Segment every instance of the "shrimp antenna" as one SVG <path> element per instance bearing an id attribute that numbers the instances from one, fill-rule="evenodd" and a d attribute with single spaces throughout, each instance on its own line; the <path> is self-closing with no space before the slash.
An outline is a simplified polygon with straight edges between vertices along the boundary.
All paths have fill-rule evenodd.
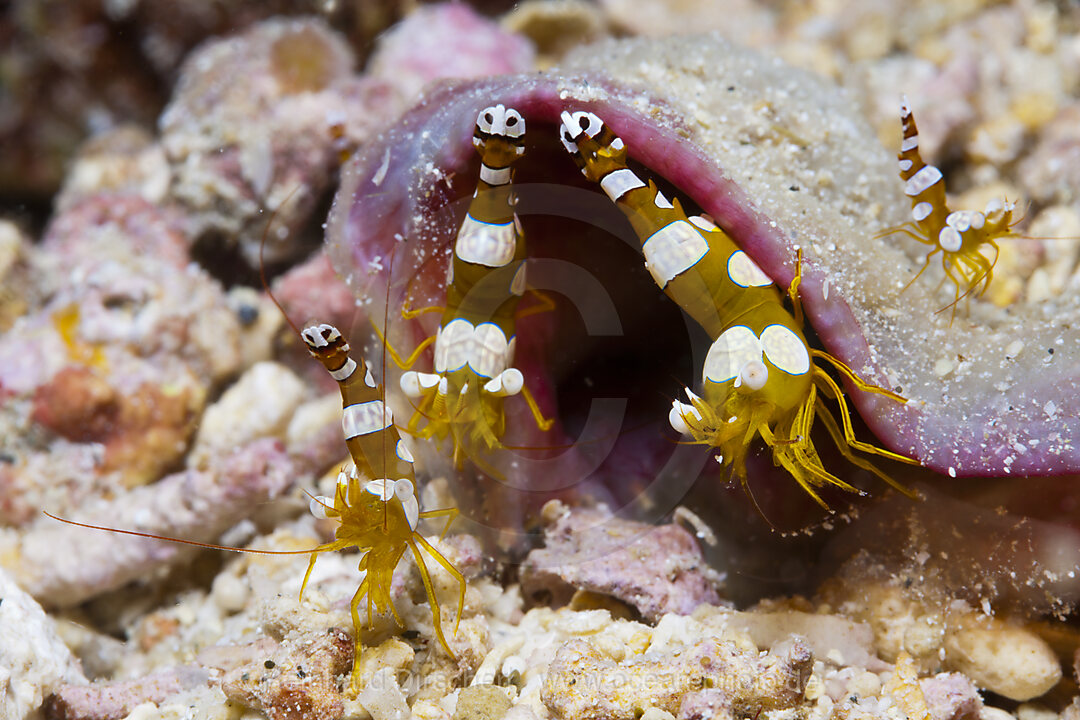
<path id="1" fill-rule="evenodd" d="M 393 267 L 397 246 L 395 245 L 390 251 L 387 261 L 387 269 L 386 292 L 384 300 L 384 313 L 383 324 L 384 332 L 389 336 L 389 317 L 390 297 L 393 273 Z M 387 341 L 383 340 L 381 351 L 382 393 L 382 402 L 385 409 L 388 383 L 387 348 Z M 388 502 L 383 503 L 383 532 L 389 532 L 389 521 Z M 388 457 L 389 451 L 387 434 L 383 432 L 382 437 L 383 446 L 382 451 L 384 457 Z"/>
<path id="2" fill-rule="evenodd" d="M 42 511 L 45 515 L 54 520 L 70 525 L 90 529 L 175 543 L 203 548 L 233 552 L 269 555 L 307 555 L 317 551 L 317 548 L 287 551 L 276 551 L 241 548 L 201 542 L 142 532 L 85 523 L 59 517 L 47 511 Z"/>
<path id="3" fill-rule="evenodd" d="M 279 212 L 300 188 L 298 184 L 282 202 L 277 205 L 271 213 L 263 232 L 260 242 L 259 251 L 259 275 L 264 290 L 297 336 L 301 337 L 301 331 L 291 319 L 271 290 L 266 277 L 264 255 L 265 244 L 271 227 Z"/>
<path id="4" fill-rule="evenodd" d="M 748 481 L 744 477 L 741 481 L 742 488 L 748 497 L 757 513 L 771 529 L 774 532 L 780 533 L 779 529 L 765 513 L 759 503 Z"/>

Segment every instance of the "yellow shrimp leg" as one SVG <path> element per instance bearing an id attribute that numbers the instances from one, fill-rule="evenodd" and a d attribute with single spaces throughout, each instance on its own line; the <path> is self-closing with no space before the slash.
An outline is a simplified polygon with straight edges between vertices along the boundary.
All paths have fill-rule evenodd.
<path id="1" fill-rule="evenodd" d="M 403 360 L 384 335 L 376 326 L 372 325 L 373 329 L 380 340 L 383 344 L 392 360 L 400 369 L 405 370 L 409 369 L 416 361 L 422 352 L 436 340 L 436 336 L 433 335 L 426 338 L 416 347 L 408 357 Z"/>
<path id="2" fill-rule="evenodd" d="M 417 533 L 414 536 L 416 542 L 420 544 L 442 567 L 456 579 L 459 584 L 459 602 L 457 616 L 455 623 L 454 634 L 456 635 L 464 609 L 466 589 L 466 582 L 463 574 L 432 545 L 424 538 Z M 433 604 L 435 601 L 434 595 L 429 595 Z"/>
<path id="3" fill-rule="evenodd" d="M 302 583 L 298 600 L 302 601 L 309 578 L 312 572 L 318 557 L 323 552 L 335 551 L 348 547 L 350 543 L 340 540 L 336 540 L 331 542 L 320 545 L 312 550 L 309 564 Z"/>
<path id="4" fill-rule="evenodd" d="M 918 226 L 910 220 L 897 226 L 887 228 L 873 235 L 873 239 L 881 239 L 897 233 L 903 233 L 922 243 L 926 244 L 930 242 L 922 235 L 917 234 Z"/>
<path id="5" fill-rule="evenodd" d="M 439 537 L 440 542 L 444 539 L 452 523 L 460 513 L 457 508 L 448 508 L 444 509 L 419 512 L 418 518 L 425 519 L 440 517 L 446 517 L 448 518 Z"/>
<path id="6" fill-rule="evenodd" d="M 764 424 L 758 428 L 760 436 L 769 447 L 774 449 L 774 458 L 796 481 L 813 500 L 825 510 L 831 512 L 830 508 L 806 480 L 803 474 L 803 468 L 801 463 L 797 463 L 795 457 L 788 453 L 776 452 L 777 439 L 771 430 Z M 744 491 L 749 492 L 748 483 L 744 472 L 739 475 Z"/>
<path id="7" fill-rule="evenodd" d="M 846 432 L 842 433 L 833 415 L 823 403 L 818 404 L 818 413 L 838 450 L 849 462 L 873 474 L 906 496 L 912 499 L 919 499 L 918 494 L 895 480 L 868 460 L 858 457 L 851 451 L 851 447 L 859 447 L 848 437 Z M 845 422 L 847 420 L 846 413 L 843 413 Z M 844 407 L 842 401 L 840 407 Z"/>
<path id="8" fill-rule="evenodd" d="M 548 312 L 553 312 L 556 308 L 554 300 L 546 293 L 538 289 L 530 288 L 527 291 L 534 296 L 538 302 L 522 311 L 516 313 L 516 318 L 518 319 L 532 315 Z"/>
<path id="9" fill-rule="evenodd" d="M 820 458 L 812 442 L 810 434 L 816 415 L 816 410 L 820 403 L 817 393 L 817 388 L 812 385 L 806 399 L 800 409 L 792 428 L 792 434 L 794 439 L 793 452 L 807 471 L 813 476 L 817 478 L 822 486 L 834 485 L 846 491 L 861 495 L 865 493 L 829 472 L 822 466 Z"/>
<path id="10" fill-rule="evenodd" d="M 350 612 L 353 624 L 354 656 L 354 663 L 350 681 L 350 694 L 354 697 L 359 693 L 360 669 L 360 660 L 362 648 L 359 613 L 359 603 L 368 595 L 368 611 L 369 623 L 371 619 L 371 600 L 368 590 L 369 581 L 366 575 L 350 602 Z"/>
<path id="11" fill-rule="evenodd" d="M 901 396 L 887 389 L 865 382 L 844 362 L 826 352 L 811 348 L 811 354 L 815 357 L 828 361 L 832 365 L 861 391 L 882 395 L 905 405 L 908 401 Z"/>
<path id="12" fill-rule="evenodd" d="M 523 386 L 521 392 L 528 406 L 536 424 L 539 429 L 544 432 L 548 431 L 554 423 L 554 418 L 545 418 L 537 402 L 527 386 Z"/>
<path id="13" fill-rule="evenodd" d="M 856 439 L 850 417 L 850 412 L 838 386 L 834 380 L 823 371 L 818 370 L 815 374 L 815 378 L 827 384 L 837 398 L 841 413 L 845 438 L 848 445 L 862 451 L 908 464 L 921 465 L 918 461 L 900 454 L 873 445 Z M 883 390 L 883 394 L 888 392 Z"/>
<path id="14" fill-rule="evenodd" d="M 936 247 L 928 253 L 924 259 L 923 265 L 913 278 L 907 282 L 901 292 L 905 291 L 930 267 L 930 261 L 934 254 L 940 251 L 943 252 L 941 248 Z"/>
<path id="15" fill-rule="evenodd" d="M 429 306 L 413 309 L 408 304 L 407 298 L 404 305 L 402 306 L 401 315 L 404 319 L 413 319 L 421 315 L 436 312 L 441 313 L 445 311 L 445 307 L 436 305 Z"/>
<path id="16" fill-rule="evenodd" d="M 989 240 L 985 242 L 995 249 L 995 257 L 992 261 L 978 253 L 970 259 L 960 257 L 972 266 L 972 278 L 967 289 L 954 303 L 936 312 L 940 313 L 951 307 L 974 292 L 976 296 L 980 296 L 988 289 L 993 277 L 993 269 L 997 261 L 997 257 L 1000 253 L 1000 249 L 995 240 Z M 981 289 L 975 291 L 981 284 Z"/>
<path id="17" fill-rule="evenodd" d="M 797 326 L 801 327 L 804 323 L 804 317 L 798 290 L 801 280 L 802 250 L 798 249 L 796 252 L 796 260 L 795 273 L 788 287 L 787 292 L 793 306 L 793 313 L 795 320 Z"/>
<path id="18" fill-rule="evenodd" d="M 412 551 L 425 588 L 426 595 L 429 601 L 433 622 L 433 626 L 439 641 L 446 653 L 452 658 L 457 658 L 450 648 L 442 630 L 441 621 L 441 612 L 429 571 L 417 544 L 415 538 L 422 540 L 419 535 L 414 533 L 414 537 L 408 539 L 408 543 Z"/>

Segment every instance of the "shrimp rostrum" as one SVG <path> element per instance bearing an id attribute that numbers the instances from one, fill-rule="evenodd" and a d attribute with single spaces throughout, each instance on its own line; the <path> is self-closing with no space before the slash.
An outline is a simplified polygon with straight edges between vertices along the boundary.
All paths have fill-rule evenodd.
<path id="1" fill-rule="evenodd" d="M 359 568 L 365 575 L 350 604 L 355 645 L 355 657 L 351 685 L 353 693 L 357 691 L 361 637 L 360 606 L 366 599 L 369 627 L 374 612 L 390 612 L 399 625 L 403 625 L 390 596 L 392 576 L 404 553 L 411 552 L 421 576 L 430 605 L 435 633 L 445 653 L 454 657 L 442 629 L 441 613 L 424 555 L 432 558 L 458 581 L 460 589 L 455 631 L 464 607 L 465 581 L 460 571 L 416 530 L 421 518 L 447 517 L 443 535 L 458 512 L 453 508 L 421 512 L 417 501 L 412 455 L 400 437 L 389 407 L 385 404 L 381 386 L 377 385 L 363 360 L 355 361 L 344 337 L 333 325 L 312 323 L 301 332 L 311 355 L 319 360 L 339 385 L 343 402 L 342 425 L 352 464 L 339 474 L 334 497 L 312 497 L 311 510 L 316 517 L 338 520 L 334 540 L 314 548 L 301 588 L 301 598 L 319 554 L 356 546 L 361 552 Z"/>
<path id="2" fill-rule="evenodd" d="M 707 216 L 688 216 L 677 198 L 668 200 L 651 179 L 646 182 L 628 165 L 628 150 L 624 143 L 597 115 L 589 112 L 562 112 L 559 138 L 588 180 L 598 183 L 604 192 L 625 213 L 641 243 L 646 266 L 658 286 L 707 332 L 712 341 L 702 368 L 702 396 L 686 388 L 688 404 L 675 399 L 668 417 L 674 430 L 718 451 L 716 458 L 747 486 L 745 462 L 750 445 L 758 436 L 770 447 L 775 465 L 782 466 L 813 499 L 828 509 L 816 488 L 830 485 L 857 493 L 857 489 L 825 468 L 811 438 L 811 428 L 819 418 L 846 460 L 906 492 L 902 486 L 854 450 L 906 462 L 914 460 L 856 439 L 842 389 L 820 363 L 828 363 L 861 390 L 879 394 L 901 403 L 904 399 L 891 392 L 861 380 L 847 365 L 824 351 L 809 348 L 802 330 L 802 312 L 798 294 L 799 270 L 787 291 L 795 310 L 785 308 L 779 288 L 733 240 Z M 840 413 L 839 423 L 821 395 L 835 399 Z"/>

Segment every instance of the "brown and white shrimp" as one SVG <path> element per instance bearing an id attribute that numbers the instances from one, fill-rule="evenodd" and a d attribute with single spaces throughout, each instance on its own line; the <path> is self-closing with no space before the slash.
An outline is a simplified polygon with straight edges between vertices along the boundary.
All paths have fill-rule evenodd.
<path id="1" fill-rule="evenodd" d="M 969 210 L 953 211 L 948 208 L 943 175 L 936 166 L 925 163 L 920 154 L 918 130 L 913 113 L 905 96 L 901 105 L 901 118 L 903 137 L 898 157 L 900 177 L 905 183 L 904 192 L 912 201 L 912 221 L 884 233 L 901 232 L 931 247 L 922 267 L 911 282 L 915 282 L 929 266 L 931 258 L 940 252 L 945 275 L 955 284 L 955 298 L 951 306 L 955 314 L 956 303 L 970 294 L 981 295 L 990 284 L 999 253 L 998 240 L 1012 235 L 1014 203 L 996 199 L 990 201 L 982 212 Z M 993 257 L 989 257 L 983 251 L 992 247 Z"/>
<path id="2" fill-rule="evenodd" d="M 460 468 L 465 455 L 501 448 L 506 422 L 503 404 L 507 397 L 522 394 L 539 429 L 546 431 L 554 422 L 544 416 L 518 369 L 512 366 L 516 342 L 515 327 L 519 301 L 526 289 L 526 243 L 515 209 L 517 200 L 513 187 L 513 164 L 524 155 L 525 120 L 517 110 L 497 104 L 479 111 L 472 141 L 482 160 L 477 185 L 466 216 L 458 232 L 449 266 L 445 306 L 403 311 L 404 317 L 414 317 L 421 312 L 442 311 L 438 333 L 420 343 L 406 359 L 388 347 L 394 360 L 402 369 L 412 366 L 422 350 L 434 343 L 434 372 L 407 371 L 400 377 L 401 390 L 416 403 L 416 409 L 407 426 L 408 432 L 425 438 L 452 439 L 454 464 Z"/>
<path id="3" fill-rule="evenodd" d="M 628 164 L 628 147 L 595 113 L 565 111 L 561 115 L 560 139 L 587 179 L 598 184 L 605 194 L 625 213 L 641 243 L 646 267 L 658 286 L 707 332 L 713 341 L 702 368 L 702 397 L 686 388 L 689 403 L 674 400 L 668 419 L 676 431 L 720 452 L 715 458 L 747 486 L 745 461 L 751 442 L 760 436 L 771 449 L 775 464 L 783 467 L 816 502 L 829 509 L 815 488 L 830 485 L 852 492 L 858 491 L 824 467 L 809 433 L 819 417 L 841 453 L 853 464 L 869 471 L 903 492 L 909 492 L 873 464 L 851 452 L 857 450 L 908 463 L 913 460 L 855 438 L 847 404 L 838 383 L 821 367 L 820 360 L 835 368 L 863 391 L 880 394 L 902 403 L 906 400 L 889 391 L 863 381 L 837 357 L 809 347 L 802 331 L 803 319 L 798 293 L 799 270 L 787 291 L 795 313 L 784 308 L 782 293 L 757 265 L 721 228 L 705 216 L 688 216 L 677 198 L 668 199 L 651 179 L 643 180 Z M 841 422 L 836 420 L 818 392 L 837 401 Z"/>
<path id="4" fill-rule="evenodd" d="M 412 456 L 399 434 L 381 386 L 376 384 L 363 358 L 358 362 L 350 356 L 350 346 L 337 328 L 328 324 L 311 324 L 300 333 L 312 356 L 322 364 L 339 385 L 343 401 L 342 424 L 352 463 L 339 474 L 334 497 L 313 497 L 310 504 L 313 515 L 339 521 L 334 540 L 312 550 L 310 562 L 301 587 L 301 598 L 319 553 L 357 547 L 361 552 L 359 568 L 365 575 L 350 604 L 355 650 L 352 690 L 357 691 L 361 647 L 359 607 L 366 598 L 369 625 L 375 612 L 391 612 L 399 624 L 403 625 L 390 596 L 393 573 L 405 552 L 410 551 L 418 567 L 430 605 L 435 633 L 445 652 L 454 657 L 442 630 L 441 613 L 423 553 L 430 556 L 459 582 L 460 592 L 455 628 L 464 607 L 465 579 L 459 570 L 416 530 L 421 518 L 447 517 L 444 533 L 458 513 L 455 508 L 421 511 L 417 498 Z"/>

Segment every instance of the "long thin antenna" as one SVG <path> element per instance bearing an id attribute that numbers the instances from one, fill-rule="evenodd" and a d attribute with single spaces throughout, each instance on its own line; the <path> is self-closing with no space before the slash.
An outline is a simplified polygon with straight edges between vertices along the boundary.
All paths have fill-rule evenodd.
<path id="1" fill-rule="evenodd" d="M 158 540 L 204 548 L 234 552 L 270 555 L 306 555 L 319 551 L 319 547 L 304 550 L 284 551 L 275 551 L 241 548 L 194 541 L 142 532 L 115 528 L 79 522 L 63 518 L 52 514 L 47 511 L 42 512 L 50 518 L 66 524 L 84 528 Z"/>
<path id="2" fill-rule="evenodd" d="M 397 244 L 391 248 L 388 258 L 386 273 L 387 274 L 384 304 L 383 332 L 384 338 L 381 350 L 382 400 L 385 414 L 388 377 L 388 369 L 387 360 L 388 354 L 387 347 L 389 332 L 390 298 L 393 273 L 393 267 Z M 385 431 L 382 435 L 383 468 L 385 473 L 389 466 L 387 459 L 389 458 L 388 435 Z M 383 531 L 388 533 L 388 501 L 384 501 Z"/>
<path id="3" fill-rule="evenodd" d="M 301 338 L 301 331 L 290 318 L 271 290 L 266 278 L 264 256 L 265 245 L 269 232 L 278 213 L 289 201 L 300 188 L 299 184 L 289 194 L 272 212 L 265 227 L 261 238 L 259 250 L 259 268 L 260 280 L 264 290 L 297 336 Z"/>

